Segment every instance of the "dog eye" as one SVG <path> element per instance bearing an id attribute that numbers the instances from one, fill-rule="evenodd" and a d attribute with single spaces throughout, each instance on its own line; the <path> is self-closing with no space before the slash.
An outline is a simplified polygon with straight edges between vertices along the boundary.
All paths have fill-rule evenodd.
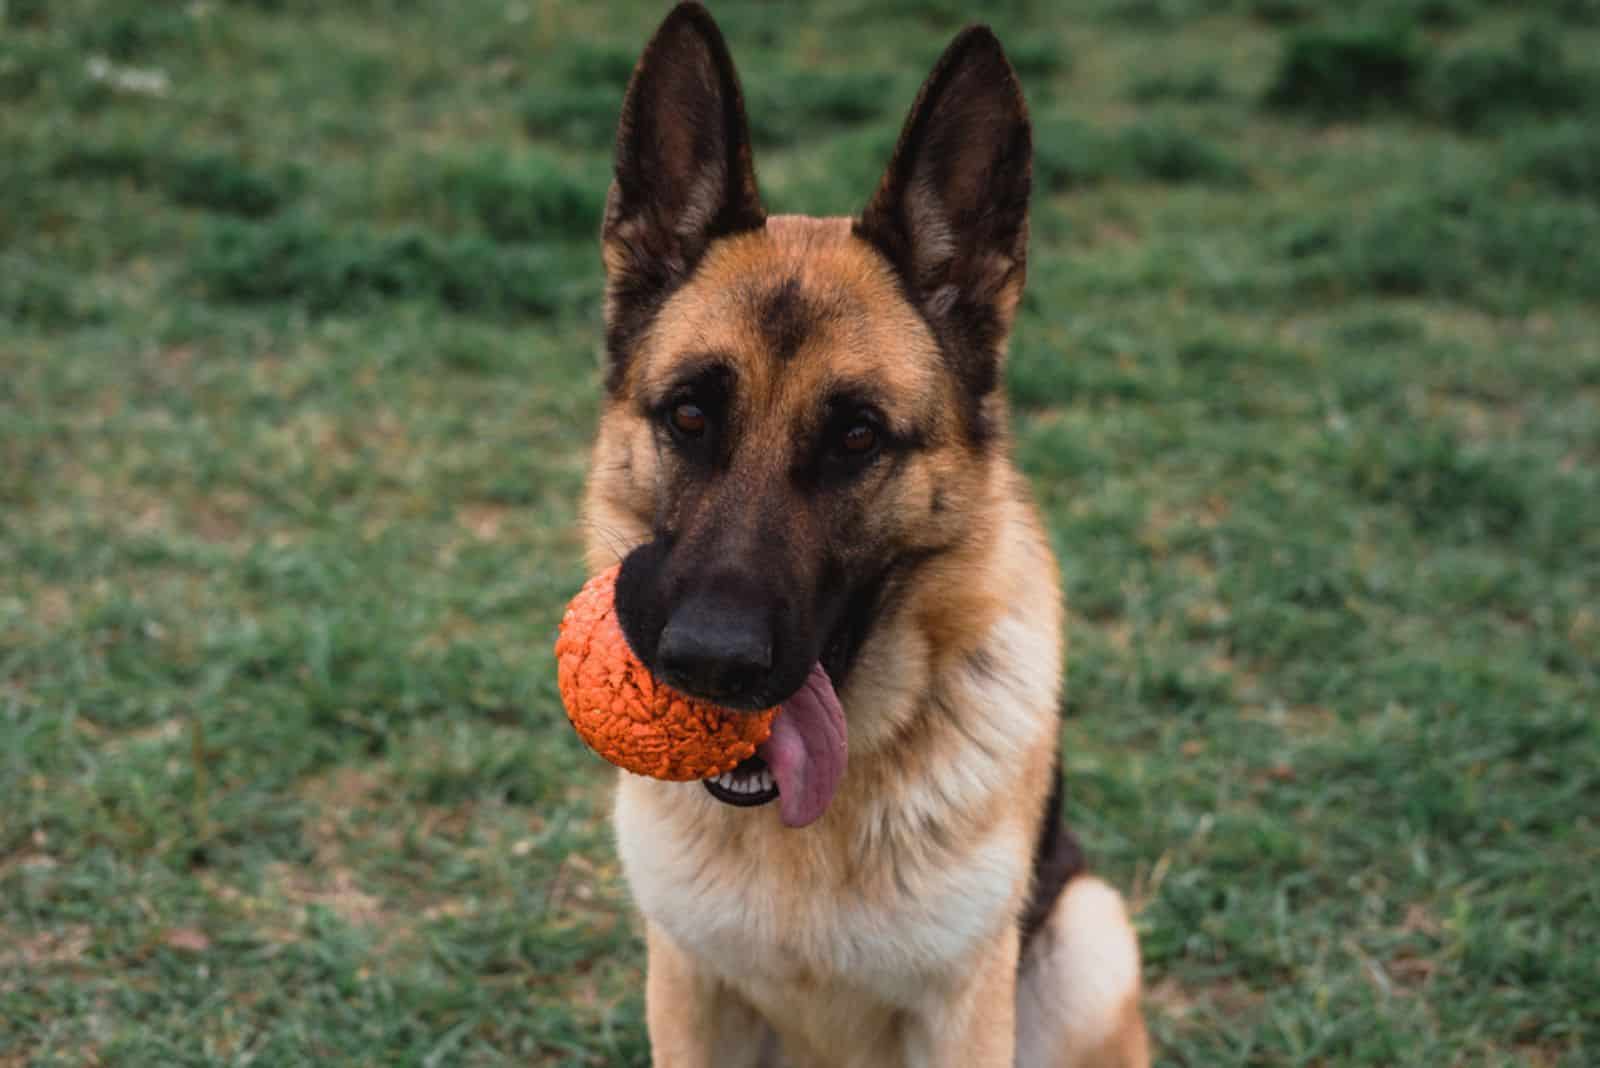
<path id="1" fill-rule="evenodd" d="M 685 402 L 676 405 L 670 412 L 670 421 L 673 429 L 685 437 L 694 438 L 701 436 L 706 430 L 708 420 L 704 410 L 696 404 Z"/>
<path id="2" fill-rule="evenodd" d="M 860 458 L 870 453 L 878 445 L 878 434 L 875 428 L 868 423 L 860 422 L 849 427 L 839 438 L 838 447 L 844 454 Z"/>

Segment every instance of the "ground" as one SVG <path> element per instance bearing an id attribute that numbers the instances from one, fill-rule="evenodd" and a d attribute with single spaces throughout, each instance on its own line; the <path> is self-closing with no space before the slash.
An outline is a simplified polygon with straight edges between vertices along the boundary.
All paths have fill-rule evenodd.
<path id="1" fill-rule="evenodd" d="M 662 7 L 639 3 L 7 0 L 0 4 L 0 1009 L 0 1065 L 645 1065 L 640 949 L 604 821 L 608 773 L 569 731 L 557 702 L 551 649 L 560 607 L 581 581 L 576 507 L 598 398 L 598 216 L 620 87 Z M 1030 287 L 1008 369 L 1018 458 L 1043 500 L 1073 609 L 1065 731 L 1068 813 L 1098 868 L 1131 892 L 1162 1065 L 1590 1065 L 1600 1051 L 1600 302 L 1600 9 L 1589 0 L 1313 4 L 1307 0 L 1086 0 L 1083 4 L 832 1 L 813 5 L 715 4 L 747 81 L 763 188 L 772 209 L 843 213 L 861 207 L 919 81 L 955 28 L 980 11 L 1011 49 L 1038 125 L 1038 177 Z"/>

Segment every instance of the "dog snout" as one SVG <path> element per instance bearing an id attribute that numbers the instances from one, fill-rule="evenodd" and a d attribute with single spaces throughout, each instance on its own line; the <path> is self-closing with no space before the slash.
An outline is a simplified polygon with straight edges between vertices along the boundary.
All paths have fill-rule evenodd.
<path id="1" fill-rule="evenodd" d="M 660 636 L 656 654 L 660 673 L 669 685 L 690 695 L 734 707 L 749 707 L 766 688 L 773 668 L 773 639 L 770 615 L 762 606 L 709 590 L 684 599 L 673 609 Z"/>

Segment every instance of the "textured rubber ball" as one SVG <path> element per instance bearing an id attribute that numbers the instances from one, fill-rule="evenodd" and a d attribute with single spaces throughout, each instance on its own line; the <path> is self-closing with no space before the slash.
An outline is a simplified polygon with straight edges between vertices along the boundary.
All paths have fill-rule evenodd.
<path id="1" fill-rule="evenodd" d="M 555 647 L 558 664 L 558 687 L 569 721 L 586 744 L 611 763 L 633 773 L 663 780 L 688 781 L 710 778 L 732 770 L 768 738 L 777 708 L 755 713 L 726 709 L 687 697 L 657 682 L 628 646 L 615 613 L 615 586 L 620 564 L 591 578 L 567 606 Z"/>

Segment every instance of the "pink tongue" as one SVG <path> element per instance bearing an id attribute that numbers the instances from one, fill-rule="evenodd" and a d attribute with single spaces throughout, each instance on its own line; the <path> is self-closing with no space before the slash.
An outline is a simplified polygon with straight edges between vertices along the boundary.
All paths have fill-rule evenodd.
<path id="1" fill-rule="evenodd" d="M 786 827 L 801 828 L 820 818 L 836 792 L 846 766 L 846 728 L 842 709 L 829 677 L 820 663 L 814 664 L 802 689 L 785 702 L 774 720 L 770 737 L 757 749 L 757 754 L 770 766 L 779 788 L 780 815 Z"/>

